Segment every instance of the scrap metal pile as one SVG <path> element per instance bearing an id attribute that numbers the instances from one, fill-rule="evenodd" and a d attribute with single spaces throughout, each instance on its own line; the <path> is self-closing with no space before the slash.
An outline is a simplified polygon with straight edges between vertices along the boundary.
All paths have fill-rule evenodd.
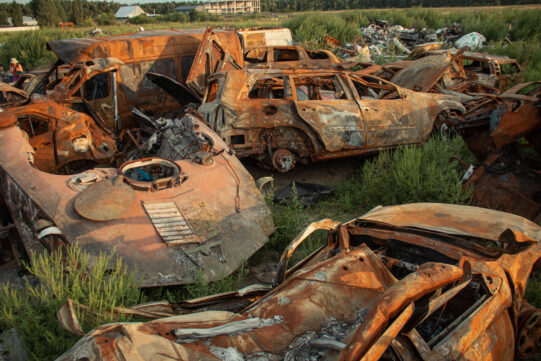
<path id="1" fill-rule="evenodd" d="M 90 333 L 58 360 L 155 360 L 159 359 L 244 360 L 418 360 L 505 360 L 530 356 L 541 343 L 541 312 L 523 299 L 531 269 L 539 269 L 541 227 L 527 219 L 541 222 L 541 82 L 525 83 L 506 88 L 521 81 L 520 67 L 514 59 L 454 49 L 439 51 L 435 40 L 461 41 L 459 25 L 433 32 L 416 32 L 374 21 L 351 46 L 325 38 L 351 57 L 345 63 L 329 51 L 311 50 L 289 43 L 286 29 L 204 30 L 162 30 L 88 39 L 66 39 L 48 43 L 59 59 L 50 70 L 16 86 L 1 85 L 3 108 L 0 117 L 0 188 L 3 205 L 20 236 L 2 244 L 2 251 L 20 254 L 77 244 L 92 254 L 113 250 L 140 274 L 144 287 L 192 283 L 201 275 L 212 281 L 230 274 L 267 242 L 274 229 L 269 208 L 253 179 L 238 158 L 252 157 L 262 166 L 284 173 L 301 163 L 362 155 L 426 141 L 431 135 L 460 133 L 480 164 L 465 164 L 464 187 L 472 187 L 476 204 L 517 214 L 513 215 L 481 208 L 433 204 L 415 204 L 377 209 L 345 224 L 326 220 L 309 225 L 284 251 L 273 284 L 176 304 L 143 305 L 129 311 L 141 317 L 172 317 L 141 323 L 103 325 Z M 328 230 L 328 244 L 289 269 L 288 262 L 298 245 L 317 229 Z M 369 65 L 370 52 L 388 46 L 390 39 L 411 58 L 384 65 Z M 58 314 L 65 327 L 82 335 L 71 303 Z"/>

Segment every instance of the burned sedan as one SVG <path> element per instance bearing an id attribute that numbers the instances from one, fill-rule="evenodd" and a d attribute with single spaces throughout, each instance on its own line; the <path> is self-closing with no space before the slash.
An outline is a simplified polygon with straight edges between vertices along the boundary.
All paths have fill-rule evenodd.
<path id="1" fill-rule="evenodd" d="M 440 204 L 408 204 L 400 206 L 379 207 L 359 218 L 344 224 L 327 219 L 310 225 L 292 241 L 281 257 L 275 282 L 278 286 L 239 311 L 206 311 L 142 322 L 107 324 L 92 331 L 56 361 L 175 360 L 405 360 L 509 361 L 534 354 L 541 335 L 541 311 L 523 299 L 531 269 L 538 266 L 541 255 L 541 227 L 518 216 L 481 208 Z M 295 250 L 310 234 L 319 230 L 327 233 L 327 243 L 296 265 L 288 269 L 288 261 Z M 233 294 L 222 294 L 188 302 L 191 307 L 226 298 Z"/>
<path id="2" fill-rule="evenodd" d="M 451 96 L 413 92 L 376 77 L 352 72 L 298 70 L 294 71 L 252 70 L 241 70 L 218 73 L 210 77 L 204 101 L 199 110 L 211 126 L 240 157 L 253 157 L 272 166 L 278 171 L 285 172 L 293 168 L 296 162 L 306 162 L 358 155 L 407 144 L 424 142 L 433 130 L 436 120 L 451 113 L 461 113 L 465 110 L 461 103 Z"/>
<path id="3" fill-rule="evenodd" d="M 40 113 L 22 120 L 10 112 L 0 112 L 0 181 L 2 197 L 22 240 L 23 252 L 38 251 L 75 244 L 95 255 L 115 250 L 141 277 L 143 286 L 172 285 L 194 282 L 197 278 L 218 279 L 230 273 L 265 243 L 274 229 L 269 209 L 250 175 L 220 138 L 202 122 L 197 113 L 189 112 L 184 116 L 152 119 L 144 116 L 139 128 L 123 131 L 124 142 L 115 142 L 112 136 L 81 113 L 73 111 L 66 120 L 55 129 L 38 120 L 46 115 Z M 51 111 L 45 107 L 42 112 Z"/>

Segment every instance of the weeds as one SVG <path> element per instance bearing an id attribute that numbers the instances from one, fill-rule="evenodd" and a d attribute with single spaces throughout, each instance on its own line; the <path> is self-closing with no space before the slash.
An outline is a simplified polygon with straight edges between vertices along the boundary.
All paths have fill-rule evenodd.
<path id="1" fill-rule="evenodd" d="M 343 42 L 352 41 L 361 34 L 358 28 L 355 24 L 347 22 L 343 17 L 334 15 L 314 14 L 302 15 L 294 18 L 284 24 L 284 26 L 290 28 L 296 40 L 302 42 L 319 42 L 323 40 L 326 34 L 327 34 Z"/>
<path id="2" fill-rule="evenodd" d="M 47 254 L 31 254 L 30 264 L 25 266 L 37 281 L 27 279 L 24 288 L 17 288 L 5 283 L 0 284 L 0 329 L 15 328 L 21 336 L 27 349 L 35 360 L 50 360 L 56 358 L 75 343 L 79 337 L 62 329 L 55 314 L 69 298 L 88 306 L 95 314 L 76 308 L 76 315 L 84 331 L 88 332 L 95 327 L 104 323 L 113 321 L 113 314 L 108 312 L 115 307 L 122 307 L 132 305 L 142 301 L 137 281 L 133 273 L 128 271 L 120 258 L 112 255 L 103 253 L 96 258 L 76 247 L 70 247 L 64 260 L 60 250 Z M 124 321 L 129 317 L 120 317 L 115 320 Z"/>
<path id="3" fill-rule="evenodd" d="M 464 191 L 459 183 L 462 169 L 456 160 L 450 158 L 454 154 L 471 162 L 475 161 L 460 137 L 442 139 L 430 138 L 425 144 L 401 147 L 395 150 L 382 152 L 372 160 L 368 160 L 364 165 L 357 180 L 344 182 L 336 186 L 336 198 L 346 212 L 350 212 L 361 209 L 368 210 L 378 205 L 388 205 L 418 202 L 435 202 L 459 204 L 468 204 L 471 196 L 470 192 Z"/>

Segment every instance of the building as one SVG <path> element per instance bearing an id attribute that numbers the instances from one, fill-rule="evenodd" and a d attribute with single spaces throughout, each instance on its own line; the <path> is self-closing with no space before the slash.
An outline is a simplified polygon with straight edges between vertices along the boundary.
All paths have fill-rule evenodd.
<path id="1" fill-rule="evenodd" d="M 144 10 L 139 6 L 123 6 L 119 8 L 115 14 L 116 19 L 119 20 L 123 20 L 127 19 L 143 14 L 145 14 Z"/>
<path id="2" fill-rule="evenodd" d="M 209 0 L 204 3 L 204 9 L 210 13 L 219 15 L 230 14 L 253 13 L 261 11 L 260 0 Z"/>
<path id="3" fill-rule="evenodd" d="M 22 17 L 23 21 L 23 26 L 37 26 L 38 24 L 37 20 L 34 18 L 28 16 L 24 16 Z M 10 18 L 9 16 L 7 20 L 9 25 L 11 26 L 13 25 L 11 16 Z"/>
<path id="4" fill-rule="evenodd" d="M 179 6 L 174 9 L 175 12 L 178 13 L 189 13 L 192 11 L 196 11 L 201 12 L 205 10 L 205 8 L 201 5 L 194 5 L 190 6 Z"/>

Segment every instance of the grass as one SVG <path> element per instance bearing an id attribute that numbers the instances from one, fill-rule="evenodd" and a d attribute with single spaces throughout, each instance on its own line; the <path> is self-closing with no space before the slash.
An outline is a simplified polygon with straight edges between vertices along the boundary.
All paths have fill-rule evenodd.
<path id="1" fill-rule="evenodd" d="M 62 329 L 56 317 L 57 311 L 70 299 L 90 307 L 96 314 L 76 308 L 76 315 L 84 332 L 87 332 L 99 325 L 116 320 L 125 321 L 130 318 L 121 316 L 115 320 L 109 311 L 116 307 L 122 307 L 135 304 L 142 300 L 138 282 L 133 273 L 128 271 L 119 257 L 104 253 L 97 257 L 93 257 L 76 247 L 70 247 L 65 258 L 59 250 L 49 254 L 31 254 L 30 263 L 24 266 L 36 280 L 26 279 L 25 287 L 18 287 L 5 283 L 0 284 L 0 329 L 5 330 L 14 327 L 22 338 L 26 349 L 34 360 L 48 360 L 55 359 L 73 345 L 80 338 Z"/>
<path id="2" fill-rule="evenodd" d="M 442 139 L 430 138 L 425 144 L 405 146 L 392 151 L 385 151 L 364 162 L 356 177 L 342 181 L 334 186 L 335 190 L 331 197 L 313 206 L 304 207 L 295 199 L 292 204 L 270 203 L 276 229 L 265 249 L 281 252 L 293 238 L 297 234 L 309 223 L 324 218 L 331 218 L 338 221 L 345 221 L 361 215 L 376 206 L 418 202 L 436 202 L 462 204 L 470 204 L 471 193 L 463 190 L 459 182 L 464 168 L 450 156 L 456 155 L 469 162 L 473 162 L 474 158 L 460 137 Z M 318 246 L 319 242 L 314 242 L 314 248 Z"/>

